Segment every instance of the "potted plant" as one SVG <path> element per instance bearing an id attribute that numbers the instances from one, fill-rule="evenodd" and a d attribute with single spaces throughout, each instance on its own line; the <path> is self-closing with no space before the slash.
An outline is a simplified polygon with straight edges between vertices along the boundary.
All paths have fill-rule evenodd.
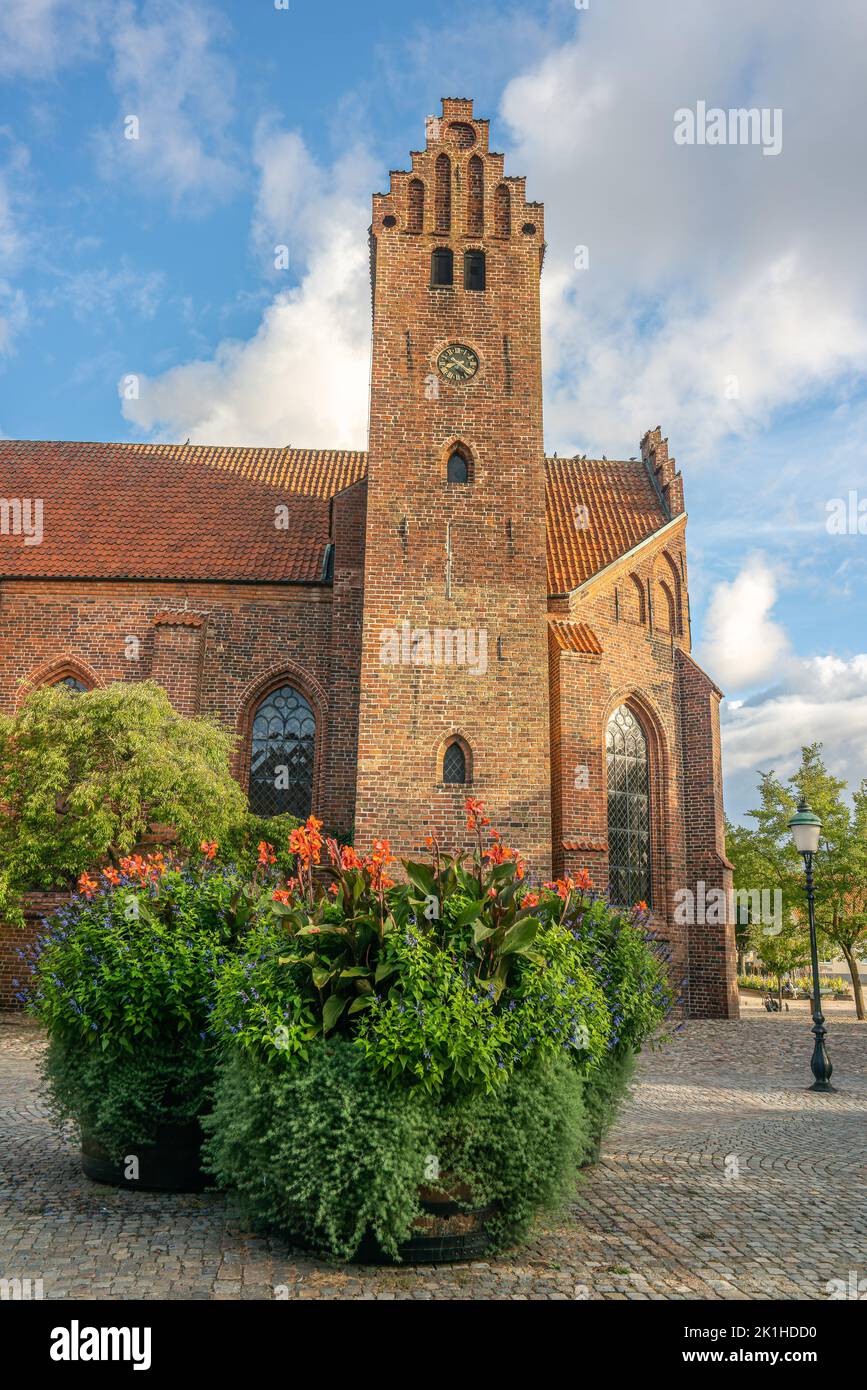
<path id="1" fill-rule="evenodd" d="M 616 1049 L 640 1044 L 640 1034 L 657 1026 L 669 1003 L 661 966 L 635 922 L 608 927 L 610 910 L 561 883 L 530 892 L 519 854 L 504 845 L 478 801 L 469 799 L 466 814 L 479 846 L 469 864 L 431 840 L 431 863 L 402 862 L 406 881 L 396 883 L 388 840 L 377 841 L 367 857 L 324 837 L 315 818 L 290 837 L 299 873 L 272 894 L 270 911 L 261 914 L 218 978 L 214 1027 L 224 1040 L 212 1114 L 206 1118 L 206 1165 L 220 1183 L 237 1191 L 252 1221 L 335 1259 L 464 1259 L 511 1244 L 525 1233 L 537 1211 L 570 1195 L 577 1167 L 592 1148 L 599 1119 L 585 1101 Z M 608 999 L 631 972 L 636 1000 L 624 1013 Z"/>
<path id="2" fill-rule="evenodd" d="M 257 886 L 243 884 L 235 872 L 213 865 L 217 844 L 205 842 L 200 865 L 179 867 L 162 853 L 122 858 L 118 867 L 80 876 L 79 892 L 48 921 L 34 948 L 28 1005 L 48 1031 L 44 1075 L 51 1109 L 58 1124 L 73 1123 L 80 1134 L 83 1170 L 94 1179 L 128 1186 L 182 1191 L 199 1189 L 207 1180 L 199 1167 L 200 1121 L 213 1073 L 214 1049 L 210 1028 L 215 978 L 255 908 Z"/>

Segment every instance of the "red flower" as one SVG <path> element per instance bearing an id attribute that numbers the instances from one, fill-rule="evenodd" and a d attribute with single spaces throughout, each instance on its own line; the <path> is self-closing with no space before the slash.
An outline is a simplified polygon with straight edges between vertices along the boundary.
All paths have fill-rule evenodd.
<path id="1" fill-rule="evenodd" d="M 218 850 L 218 842 L 212 842 L 202 841 L 200 845 L 200 850 L 207 860 L 213 860 Z"/>
<path id="2" fill-rule="evenodd" d="M 258 843 L 258 864 L 263 866 L 276 864 L 276 858 L 273 852 L 273 846 L 267 842 L 263 841 Z"/>
<path id="3" fill-rule="evenodd" d="M 272 900 L 285 905 L 289 905 L 292 897 L 291 891 L 288 889 L 277 889 L 272 894 Z"/>

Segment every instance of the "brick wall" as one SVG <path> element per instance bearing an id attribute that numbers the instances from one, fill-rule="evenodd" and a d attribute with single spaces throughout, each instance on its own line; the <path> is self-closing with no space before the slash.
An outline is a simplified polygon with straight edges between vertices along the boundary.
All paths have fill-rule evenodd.
<path id="1" fill-rule="evenodd" d="M 354 813 L 355 717 L 360 621 L 360 587 L 364 489 L 361 484 L 333 503 L 339 542 L 335 561 L 336 627 L 332 622 L 332 587 L 185 583 L 3 580 L 0 591 L 0 708 L 12 710 L 28 683 L 57 678 L 58 672 L 79 671 L 88 683 L 154 678 L 164 685 L 178 709 L 214 716 L 239 736 L 234 769 L 244 785 L 250 720 L 255 705 L 284 675 L 309 698 L 324 736 L 319 740 L 315 808 L 325 822 L 343 832 L 351 828 Z"/>

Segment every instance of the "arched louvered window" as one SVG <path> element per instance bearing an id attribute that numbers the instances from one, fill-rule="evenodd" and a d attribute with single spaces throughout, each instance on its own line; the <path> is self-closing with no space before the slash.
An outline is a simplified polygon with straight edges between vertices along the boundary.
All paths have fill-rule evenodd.
<path id="1" fill-rule="evenodd" d="M 413 179 L 409 182 L 408 191 L 407 232 L 417 234 L 423 232 L 424 216 L 424 186 L 421 180 Z"/>
<path id="2" fill-rule="evenodd" d="M 511 218 L 510 195 L 508 187 L 504 184 L 499 184 L 495 190 L 494 207 L 495 232 L 498 237 L 509 237 L 511 233 Z"/>
<path id="3" fill-rule="evenodd" d="M 453 784 L 465 784 L 467 780 L 467 768 L 465 752 L 460 742 L 455 740 L 446 747 L 443 757 L 442 783 Z"/>
<path id="4" fill-rule="evenodd" d="M 451 164 L 447 155 L 440 153 L 435 164 L 435 228 L 437 232 L 449 232 L 451 227 Z"/>
<path id="5" fill-rule="evenodd" d="M 648 748 L 643 729 L 629 707 L 621 704 L 610 716 L 606 733 L 608 801 L 609 895 L 615 906 L 630 907 L 641 900 L 651 905 L 651 861 Z"/>
<path id="6" fill-rule="evenodd" d="M 431 286 L 451 286 L 453 282 L 453 253 L 450 248 L 441 247 L 433 250 L 431 260 Z"/>
<path id="7" fill-rule="evenodd" d="M 470 159 L 468 166 L 467 211 L 467 221 L 466 232 L 472 236 L 482 236 L 483 232 L 484 210 L 484 183 L 483 164 L 479 156 L 475 155 Z"/>
<path id="8" fill-rule="evenodd" d="M 302 819 L 311 814 L 315 743 L 315 716 L 309 703 L 295 688 L 287 684 L 269 692 L 256 709 L 252 728 L 249 797 L 250 809 L 257 815 L 268 817 L 287 812 Z"/>

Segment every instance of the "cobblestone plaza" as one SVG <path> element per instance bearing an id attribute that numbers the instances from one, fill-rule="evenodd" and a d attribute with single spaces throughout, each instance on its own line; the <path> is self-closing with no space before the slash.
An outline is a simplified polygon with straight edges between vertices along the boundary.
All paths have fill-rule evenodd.
<path id="1" fill-rule="evenodd" d="M 829 1041 L 838 1093 L 824 1096 L 807 1092 L 811 1038 L 805 1012 L 770 1017 L 753 1008 L 740 1022 L 692 1022 L 663 1050 L 642 1056 L 635 1093 L 606 1143 L 600 1164 L 582 1175 L 567 1220 L 538 1227 L 527 1245 L 489 1263 L 413 1268 L 335 1267 L 249 1231 L 223 1194 L 161 1195 L 98 1186 L 82 1176 L 75 1147 L 52 1131 L 39 1096 L 37 1066 L 43 1036 L 32 1024 L 7 1014 L 0 1029 L 0 1278 L 41 1279 L 44 1298 L 261 1299 L 828 1299 L 834 1289 L 855 1289 L 867 1276 L 867 1029 L 842 1011 L 832 1015 Z"/>

